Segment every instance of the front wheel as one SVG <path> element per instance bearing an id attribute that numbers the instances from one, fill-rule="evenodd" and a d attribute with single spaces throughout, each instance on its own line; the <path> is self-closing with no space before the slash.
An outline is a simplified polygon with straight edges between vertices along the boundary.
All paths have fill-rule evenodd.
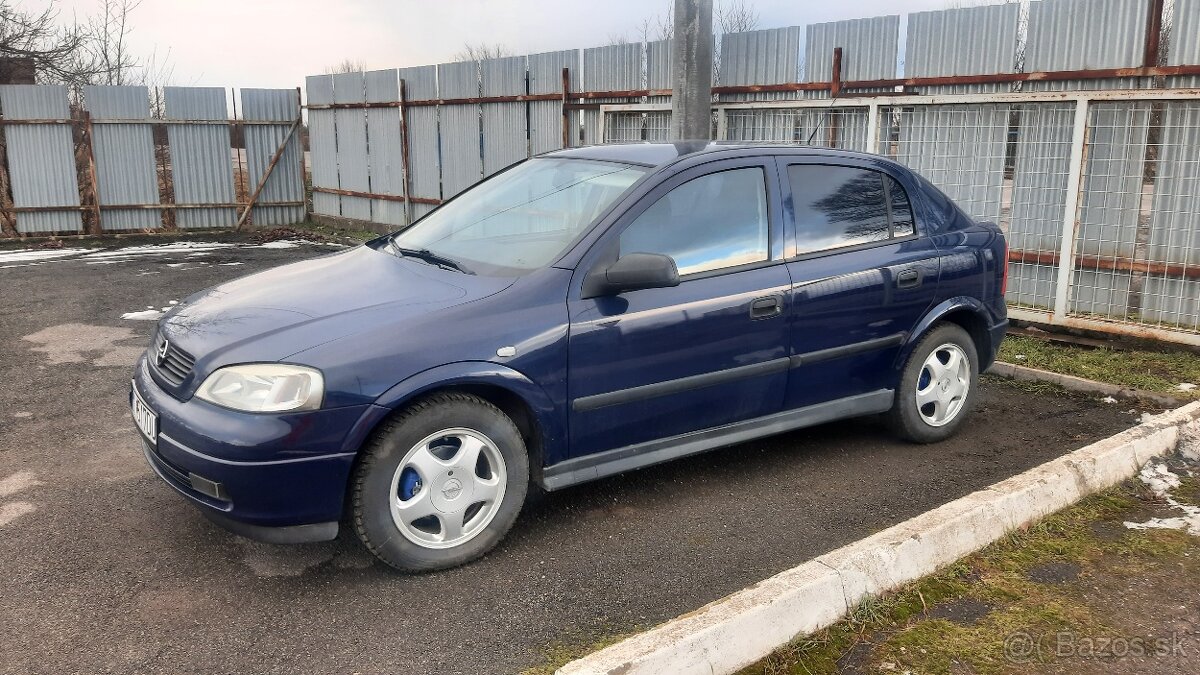
<path id="1" fill-rule="evenodd" d="M 529 478 L 527 451 L 518 428 L 501 410 L 477 397 L 457 392 L 433 395 L 414 404 L 386 422 L 364 449 L 364 457 L 355 472 L 352 485 L 354 526 L 362 543 L 380 559 L 396 569 L 418 572 L 458 566 L 486 554 L 503 538 L 517 517 L 525 499 Z"/>
<path id="2" fill-rule="evenodd" d="M 912 351 L 905 366 L 892 410 L 888 414 L 890 426 L 903 438 L 917 443 L 932 443 L 944 440 L 953 435 L 966 419 L 974 403 L 977 391 L 978 371 L 978 356 L 973 341 L 965 330 L 955 324 L 941 324 L 929 332 Z"/>

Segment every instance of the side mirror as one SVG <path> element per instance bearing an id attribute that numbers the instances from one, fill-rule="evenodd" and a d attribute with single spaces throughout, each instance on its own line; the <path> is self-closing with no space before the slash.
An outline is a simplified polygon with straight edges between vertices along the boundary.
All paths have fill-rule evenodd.
<path id="1" fill-rule="evenodd" d="M 644 289 L 673 287 L 679 285 L 679 274 L 674 260 L 667 255 L 647 253 L 629 253 L 607 267 L 595 269 L 589 273 L 583 284 L 582 295 L 584 299 L 595 297 L 615 295 L 629 291 Z"/>

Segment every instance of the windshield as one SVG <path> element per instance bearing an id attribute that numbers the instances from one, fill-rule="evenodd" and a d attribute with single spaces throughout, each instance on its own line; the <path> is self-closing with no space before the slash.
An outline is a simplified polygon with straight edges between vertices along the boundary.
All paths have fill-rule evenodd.
<path id="1" fill-rule="evenodd" d="M 519 274 L 543 267 L 558 258 L 586 227 L 648 170 L 643 168 L 607 162 L 573 159 L 537 158 L 520 164 L 481 183 L 392 238 L 400 249 L 422 250 L 453 261 L 469 272 L 487 274 Z"/>

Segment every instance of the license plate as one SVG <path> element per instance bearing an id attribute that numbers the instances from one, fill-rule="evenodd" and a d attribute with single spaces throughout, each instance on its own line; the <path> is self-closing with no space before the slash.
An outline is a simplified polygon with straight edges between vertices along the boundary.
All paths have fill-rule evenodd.
<path id="1" fill-rule="evenodd" d="M 155 444 L 158 430 L 158 416 L 141 397 L 136 387 L 134 385 L 131 406 L 131 411 L 133 419 L 138 428 L 152 444 Z"/>

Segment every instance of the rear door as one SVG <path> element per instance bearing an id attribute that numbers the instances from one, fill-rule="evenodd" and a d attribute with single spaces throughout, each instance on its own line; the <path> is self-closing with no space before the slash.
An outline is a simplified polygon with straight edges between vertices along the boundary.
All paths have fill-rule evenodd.
<path id="1" fill-rule="evenodd" d="M 780 170 L 783 184 L 785 224 L 790 233 L 788 269 L 793 282 L 789 295 L 793 368 L 790 374 L 785 408 L 792 408 L 895 387 L 895 362 L 902 342 L 935 300 L 939 276 L 938 250 L 925 234 L 903 184 L 876 163 L 866 160 L 780 157 Z"/>
<path id="2" fill-rule="evenodd" d="M 778 412 L 782 403 L 788 370 L 788 345 L 785 303 L 790 281 L 784 262 L 778 181 L 773 157 L 711 162 L 683 171 L 665 181 L 629 210 L 591 250 L 577 270 L 568 301 L 570 320 L 568 387 L 571 401 L 569 432 L 573 457 L 629 446 Z M 580 299 L 580 280 L 590 270 L 634 251 L 670 255 L 680 270 L 678 287 L 637 290 L 614 296 Z"/>

